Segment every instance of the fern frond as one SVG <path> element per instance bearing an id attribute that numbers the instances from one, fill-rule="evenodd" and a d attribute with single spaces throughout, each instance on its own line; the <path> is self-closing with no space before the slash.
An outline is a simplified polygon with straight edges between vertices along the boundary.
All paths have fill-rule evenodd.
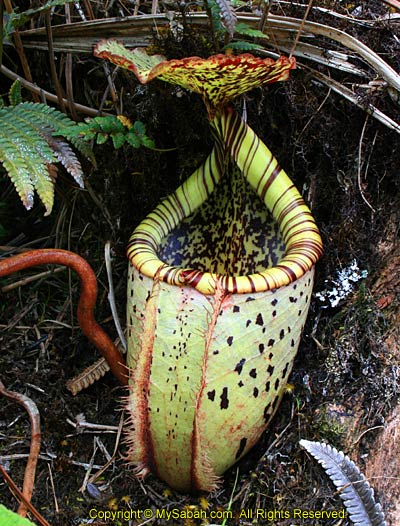
<path id="1" fill-rule="evenodd" d="M 104 376 L 110 369 L 108 364 L 104 357 L 102 357 L 97 361 L 93 364 L 88 367 L 77 376 L 67 381 L 66 386 L 67 388 L 74 396 L 84 389 L 90 386 Z"/>
<path id="2" fill-rule="evenodd" d="M 233 6 L 231 0 L 215 0 L 216 3 L 220 11 L 222 22 L 224 26 L 232 38 L 234 34 L 237 21 L 237 17 Z"/>
<path id="3" fill-rule="evenodd" d="M 76 124 L 63 113 L 47 105 L 38 103 L 24 102 L 17 107 L 19 112 L 30 122 L 35 125 L 35 127 L 42 129 L 48 128 L 61 135 L 63 131 Z"/>
<path id="4" fill-rule="evenodd" d="M 234 42 L 231 42 L 225 46 L 224 46 L 223 50 L 229 49 L 239 51 L 241 52 L 246 51 L 252 51 L 250 52 L 257 51 L 265 51 L 265 49 L 261 46 L 257 44 L 251 42 L 243 41 L 238 41 Z"/>
<path id="5" fill-rule="evenodd" d="M 208 9 L 208 13 L 212 21 L 214 27 L 214 31 L 218 34 L 225 34 L 226 29 L 222 22 L 221 12 L 216 0 L 205 0 L 206 5 Z"/>
<path id="6" fill-rule="evenodd" d="M 338 490 L 351 519 L 355 526 L 386 526 L 382 509 L 380 504 L 375 501 L 373 490 L 364 476 L 351 459 L 342 452 L 331 446 L 325 443 L 300 440 L 300 445 L 310 453 L 322 466 Z"/>
<path id="7" fill-rule="evenodd" d="M 21 103 L 22 102 L 21 89 L 21 84 L 19 80 L 18 79 L 13 82 L 13 83 L 9 91 L 8 98 L 9 96 L 9 101 L 11 106 L 15 106 Z"/>
<path id="8" fill-rule="evenodd" d="M 1 145 L 2 138 L 0 138 L 0 160 L 4 159 L 3 164 L 24 206 L 28 210 L 32 208 L 34 200 L 34 186 L 31 180 L 30 174 L 24 161 L 24 158 L 18 157 L 15 152 L 5 153 L 4 143 Z"/>
<path id="9" fill-rule="evenodd" d="M 268 35 L 257 29 L 251 27 L 247 24 L 243 22 L 236 24 L 235 28 L 235 32 L 238 34 L 254 38 L 267 39 L 269 39 Z"/>
<path id="10" fill-rule="evenodd" d="M 48 167 L 52 165 L 48 164 L 39 164 L 33 168 L 33 176 L 34 186 L 37 193 L 40 199 L 45 207 L 46 211 L 44 215 L 47 216 L 50 214 L 53 206 L 54 198 L 54 183 L 49 171 Z"/>
<path id="11" fill-rule="evenodd" d="M 78 126 L 75 122 L 70 119 L 63 113 L 47 105 L 27 102 L 25 102 L 18 106 L 26 116 L 30 120 L 36 124 L 38 129 L 51 131 L 55 135 L 66 137 L 68 138 L 68 131 Z M 94 163 L 95 162 L 93 153 L 86 143 L 76 136 L 71 138 L 70 141 L 74 147 Z"/>
<path id="12" fill-rule="evenodd" d="M 81 188 L 84 188 L 83 173 L 82 168 L 80 163 L 75 154 L 69 145 L 59 137 L 53 137 L 48 135 L 44 135 L 45 139 L 51 147 L 58 161 L 61 162 L 64 167 L 67 171 L 74 179 Z"/>
<path id="13" fill-rule="evenodd" d="M 35 189 L 46 209 L 46 216 L 50 213 L 53 205 L 54 197 L 54 182 L 49 172 L 49 166 L 60 160 L 78 183 L 82 185 L 82 170 L 79 162 L 69 147 L 59 139 L 55 139 L 51 136 L 54 132 L 61 136 L 64 131 L 75 126 L 74 122 L 60 112 L 43 104 L 27 103 L 22 103 L 15 106 L 4 107 L 0 109 L 0 159 L 13 183 L 24 205 L 28 209 L 32 208 Z M 17 89 L 15 93 L 17 101 Z"/>
<path id="14" fill-rule="evenodd" d="M 22 155 L 26 154 L 28 158 L 33 157 L 37 158 L 43 162 L 52 162 L 56 160 L 51 149 L 36 126 L 28 121 L 16 111 L 9 111 L 15 108 L 7 107 L 2 110 L 7 114 L 4 116 L 9 118 L 8 122 L 5 121 L 3 130 L 5 131 L 12 141 L 15 147 L 20 151 Z"/>

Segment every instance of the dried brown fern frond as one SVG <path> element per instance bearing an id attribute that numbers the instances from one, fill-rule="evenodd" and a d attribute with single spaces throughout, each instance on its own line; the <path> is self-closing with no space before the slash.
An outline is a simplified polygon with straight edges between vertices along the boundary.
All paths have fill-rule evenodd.
<path id="1" fill-rule="evenodd" d="M 77 376 L 67 381 L 66 384 L 67 389 L 75 396 L 77 394 L 81 391 L 87 388 L 100 379 L 110 370 L 110 367 L 104 357 L 102 357 L 93 364 L 88 367 Z"/>

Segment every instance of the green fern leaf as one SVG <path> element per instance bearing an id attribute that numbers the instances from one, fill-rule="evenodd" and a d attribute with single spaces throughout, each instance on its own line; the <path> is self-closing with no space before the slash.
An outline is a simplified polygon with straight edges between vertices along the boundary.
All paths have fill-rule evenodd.
<path id="1" fill-rule="evenodd" d="M 53 132 L 62 135 L 62 132 L 75 125 L 74 121 L 70 119 L 63 113 L 47 105 L 38 103 L 25 102 L 16 107 L 19 113 L 36 127 L 42 129 L 48 128 L 53 130 Z"/>
<path id="2" fill-rule="evenodd" d="M 231 42 L 222 49 L 224 50 L 229 49 L 238 51 L 242 52 L 243 51 L 264 51 L 263 47 L 257 44 L 245 41 L 239 41 L 235 42 Z"/>
<path id="3" fill-rule="evenodd" d="M 21 89 L 21 84 L 19 80 L 17 79 L 12 85 L 9 91 L 9 101 L 11 106 L 15 106 L 21 103 L 22 102 Z"/>
<path id="4" fill-rule="evenodd" d="M 5 156 L 4 150 L 0 145 L 0 157 L 3 161 L 3 164 L 11 180 L 12 181 L 21 200 L 26 209 L 31 209 L 34 201 L 34 186 L 31 179 L 30 174 L 23 159 L 15 155 L 11 155 Z"/>
<path id="5" fill-rule="evenodd" d="M 63 163 L 66 168 L 79 184 L 83 184 L 80 164 L 75 155 L 66 143 L 52 136 L 53 132 L 59 134 L 76 125 L 67 116 L 58 111 L 43 104 L 23 103 L 15 106 L 10 106 L 0 109 L 0 158 L 24 205 L 28 209 L 32 208 L 35 190 L 45 207 L 47 216 L 51 211 L 54 199 L 54 182 L 50 176 L 48 166 L 59 161 Z"/>
<path id="6" fill-rule="evenodd" d="M 127 129 L 116 116 L 108 116 L 104 117 L 87 118 L 84 123 L 80 123 L 66 131 L 67 138 L 80 137 L 86 140 L 90 140 L 94 138 L 97 133 L 106 134 L 108 135 L 112 133 L 124 133 Z"/>
<path id="7" fill-rule="evenodd" d="M 133 128 L 135 132 L 138 136 L 143 136 L 145 133 L 145 126 L 143 122 L 139 121 L 135 121 Z"/>
<path id="8" fill-rule="evenodd" d="M 154 149 L 155 148 L 155 144 L 153 140 L 145 135 L 145 136 L 142 137 L 142 142 L 143 146 L 144 146 L 150 149 Z"/>
<path id="9" fill-rule="evenodd" d="M 4 129 L 12 141 L 17 150 L 31 158 L 37 157 L 39 161 L 50 163 L 56 160 L 51 149 L 38 129 L 33 125 L 24 119 L 17 112 L 11 111 L 13 107 L 8 107 L 3 110 L 8 117 L 8 122 L 4 121 Z"/>
<path id="10" fill-rule="evenodd" d="M 47 216 L 51 213 L 54 201 L 54 183 L 49 174 L 48 165 L 43 164 L 35 166 L 33 176 L 34 183 L 35 189 L 40 199 L 45 207 L 46 211 L 44 215 Z"/>
<path id="11" fill-rule="evenodd" d="M 78 137 L 86 141 L 95 139 L 97 144 L 104 144 L 110 136 L 115 149 L 119 149 L 127 142 L 136 149 L 142 146 L 153 148 L 155 147 L 154 142 L 150 138 L 146 136 L 146 129 L 144 123 L 140 121 L 135 121 L 132 125 L 131 121 L 122 115 L 116 116 L 112 116 L 98 117 L 86 119 L 84 123 L 82 123 L 63 131 L 63 135 L 71 140 Z"/>
<path id="12" fill-rule="evenodd" d="M 235 28 L 235 32 L 241 35 L 246 36 L 252 37 L 254 38 L 267 39 L 269 38 L 266 34 L 259 30 L 252 28 L 247 24 L 242 22 L 243 23 L 238 23 Z"/>
<path id="13" fill-rule="evenodd" d="M 214 26 L 216 33 L 222 34 L 226 33 L 226 29 L 222 23 L 221 17 L 221 13 L 220 9 L 216 0 L 206 0 L 206 4 L 209 10 L 210 15 L 212 19 L 212 22 Z"/>
<path id="14" fill-rule="evenodd" d="M 98 133 L 96 139 L 96 143 L 100 145 L 104 144 L 107 142 L 109 135 L 105 133 Z"/>
<path id="15" fill-rule="evenodd" d="M 62 136 L 68 138 L 74 147 L 95 165 L 96 163 L 93 153 L 89 145 L 78 136 L 73 134 L 69 139 L 69 132 L 78 125 L 70 119 L 66 115 L 51 107 L 44 104 L 25 102 L 16 107 L 21 109 L 20 110 L 30 122 L 35 123 L 35 127 L 43 131 L 51 132 L 56 136 Z"/>

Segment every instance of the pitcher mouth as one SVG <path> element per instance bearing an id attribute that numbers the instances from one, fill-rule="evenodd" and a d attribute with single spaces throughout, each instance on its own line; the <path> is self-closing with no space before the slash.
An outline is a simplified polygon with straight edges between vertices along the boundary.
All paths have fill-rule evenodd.
<path id="1" fill-rule="evenodd" d="M 231 100 L 255 87 L 287 79 L 295 64 L 294 57 L 281 57 L 277 60 L 259 58 L 249 54 L 235 55 L 218 54 L 205 59 L 196 57 L 168 60 L 158 54 L 150 56 L 142 49 L 129 50 L 117 41 L 110 40 L 97 43 L 94 53 L 97 57 L 104 58 L 133 72 L 142 84 L 156 78 L 178 85 L 200 94 L 206 106 L 211 124 L 216 133 L 216 142 L 213 151 L 200 168 L 173 194 L 157 207 L 135 230 L 128 246 L 128 256 L 132 264 L 144 275 L 176 286 L 190 286 L 205 294 L 214 294 L 217 288 L 228 293 L 247 293 L 277 289 L 294 281 L 309 271 L 322 254 L 322 243 L 315 221 L 300 195 L 269 150 L 249 127 L 228 107 Z M 193 214 L 208 198 L 225 173 L 227 160 L 233 160 L 245 179 L 259 196 L 279 227 L 285 247 L 282 257 L 271 267 L 258 269 L 252 273 L 214 272 L 198 268 L 189 261 L 181 266 L 171 265 L 159 258 L 159 249 L 163 239 L 184 220 Z"/>
<path id="2" fill-rule="evenodd" d="M 318 229 L 310 212 L 299 193 L 266 146 L 233 110 L 228 110 L 215 117 L 212 123 L 219 137 L 209 157 L 176 192 L 165 199 L 136 229 L 132 235 L 128 247 L 128 256 L 133 266 L 143 275 L 177 286 L 190 286 L 205 294 L 214 294 L 217 288 L 227 293 L 253 293 L 277 289 L 295 281 L 311 269 L 322 253 L 322 244 Z M 281 247 L 275 254 L 267 268 L 258 268 L 253 272 L 235 272 L 229 269 L 227 273 L 209 270 L 212 265 L 196 265 L 188 258 L 178 265 L 171 264 L 168 257 L 160 256 L 162 243 L 179 225 L 188 220 L 210 197 L 226 176 L 227 158 L 234 162 L 243 182 L 247 181 L 256 195 L 261 199 L 260 205 L 269 213 L 276 226 L 276 232 L 280 238 Z M 268 249 L 260 246 L 255 252 Z M 232 194 L 236 195 L 241 192 L 233 190 Z"/>

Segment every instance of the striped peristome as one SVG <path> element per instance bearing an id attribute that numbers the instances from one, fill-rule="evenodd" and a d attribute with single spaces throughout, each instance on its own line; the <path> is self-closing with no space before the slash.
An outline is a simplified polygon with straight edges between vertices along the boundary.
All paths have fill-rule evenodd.
<path id="1" fill-rule="evenodd" d="M 257 441 L 277 410 L 296 353 L 310 302 L 314 271 L 313 266 L 322 251 L 321 239 L 311 214 L 295 187 L 264 144 L 236 113 L 229 109 L 212 120 L 218 137 L 213 150 L 201 167 L 173 194 L 164 200 L 134 231 L 128 247 L 128 255 L 131 262 L 128 281 L 128 363 L 131 383 L 127 406 L 130 414 L 128 458 L 137 466 L 137 472 L 142 475 L 151 471 L 180 491 L 213 490 L 225 470 L 245 454 Z"/>
<path id="2" fill-rule="evenodd" d="M 218 141 L 204 164 L 173 194 L 161 203 L 139 226 L 132 235 L 128 248 L 128 258 L 145 275 L 152 276 L 158 273 L 160 279 L 177 286 L 191 285 L 204 294 L 213 294 L 218 279 L 226 291 L 232 293 L 244 293 L 271 290 L 287 284 L 298 278 L 311 268 L 321 255 L 322 245 L 318 229 L 310 212 L 299 193 L 269 150 L 258 137 L 232 109 L 214 118 L 213 125 L 220 135 L 222 142 Z M 188 217 L 206 200 L 221 178 L 226 150 L 236 163 L 245 179 L 260 197 L 278 224 L 286 246 L 284 257 L 274 266 L 253 274 L 233 276 L 201 271 L 197 269 L 172 266 L 158 258 L 156 251 L 163 238 L 184 219 Z M 224 150 L 222 144 L 228 149 Z"/>

